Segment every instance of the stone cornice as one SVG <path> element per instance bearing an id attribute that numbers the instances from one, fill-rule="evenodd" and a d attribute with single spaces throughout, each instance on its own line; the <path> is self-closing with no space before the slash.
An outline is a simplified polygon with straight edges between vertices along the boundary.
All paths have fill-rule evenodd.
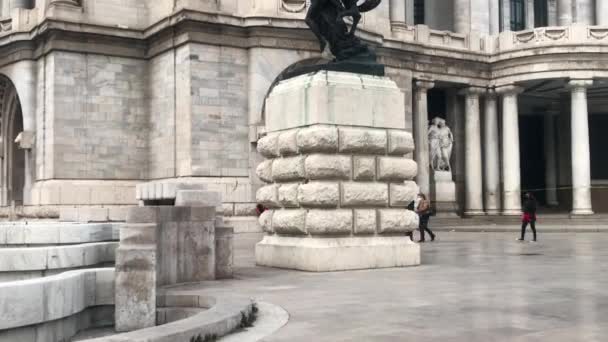
<path id="1" fill-rule="evenodd" d="M 426 79 L 417 79 L 414 84 L 416 90 L 427 91 L 430 89 L 434 88 L 435 84 L 432 80 Z"/>
<path id="2" fill-rule="evenodd" d="M 471 86 L 458 91 L 461 95 L 470 96 L 478 96 L 483 95 L 487 93 L 487 88 Z"/>
<path id="3" fill-rule="evenodd" d="M 51 51 L 66 51 L 99 54 L 144 59 L 148 59 L 191 42 L 195 43 L 227 46 L 239 48 L 263 48 L 305 51 L 318 54 L 318 44 L 302 20 L 261 17 L 239 17 L 214 13 L 207 13 L 188 10 L 181 10 L 143 30 L 47 19 L 29 32 L 12 32 L 0 37 L 0 65 L 6 65 L 22 59 L 35 59 Z M 574 53 L 571 46 L 557 44 L 503 52 L 493 55 L 483 50 L 474 50 L 454 47 L 450 45 L 425 43 L 423 39 L 399 39 L 392 37 L 384 37 L 377 33 L 362 31 L 361 36 L 377 50 L 380 61 L 389 67 L 411 71 L 414 78 L 427 76 L 439 81 L 483 87 L 514 83 L 542 77 L 551 77 L 563 73 L 562 77 L 583 78 L 593 71 L 598 78 L 608 76 L 608 68 L 603 69 L 608 61 L 608 47 L 600 44 L 584 45 L 585 50 L 578 50 Z M 446 35 L 449 39 L 463 39 L 458 34 Z M 441 32 L 431 30 L 431 34 L 440 36 Z M 543 49 L 543 54 L 529 52 Z"/>

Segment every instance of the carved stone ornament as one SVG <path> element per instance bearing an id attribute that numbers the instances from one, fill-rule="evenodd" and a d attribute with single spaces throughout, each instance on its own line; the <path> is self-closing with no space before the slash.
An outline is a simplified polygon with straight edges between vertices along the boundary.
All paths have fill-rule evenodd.
<path id="1" fill-rule="evenodd" d="M 291 13 L 299 13 L 304 11 L 306 7 L 307 3 L 307 0 L 281 0 L 281 6 L 284 11 Z"/>

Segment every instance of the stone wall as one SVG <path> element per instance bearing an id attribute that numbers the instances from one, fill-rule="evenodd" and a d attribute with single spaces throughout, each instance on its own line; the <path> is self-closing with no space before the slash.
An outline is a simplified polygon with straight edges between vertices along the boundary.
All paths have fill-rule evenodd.
<path id="1" fill-rule="evenodd" d="M 189 44 L 187 56 L 189 67 L 192 118 L 191 137 L 191 169 L 187 175 L 202 176 L 229 176 L 248 177 L 249 162 L 247 97 L 248 93 L 248 55 L 247 50 L 227 47 Z"/>
<path id="2" fill-rule="evenodd" d="M 148 74 L 148 99 L 149 127 L 148 178 L 152 179 L 172 177 L 176 176 L 175 162 L 176 154 L 176 138 L 175 134 L 176 122 L 176 104 L 175 51 L 169 51 L 154 58 L 149 61 Z"/>
<path id="3" fill-rule="evenodd" d="M 146 69 L 146 63 L 139 60 L 107 56 L 61 52 L 54 52 L 48 58 L 46 83 L 52 83 L 52 93 L 47 95 L 46 115 L 48 124 L 45 128 L 52 136 L 52 140 L 44 144 L 53 146 L 52 155 L 53 160 L 52 169 L 48 175 L 54 178 L 119 180 L 124 179 L 144 179 L 147 159 L 147 115 L 144 104 L 144 80 Z"/>

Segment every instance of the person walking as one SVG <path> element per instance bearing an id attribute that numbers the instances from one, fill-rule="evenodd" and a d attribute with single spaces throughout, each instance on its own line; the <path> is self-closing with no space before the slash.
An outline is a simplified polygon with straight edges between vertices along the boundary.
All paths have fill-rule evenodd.
<path id="1" fill-rule="evenodd" d="M 525 241 L 525 231 L 529 223 L 533 233 L 533 238 L 532 242 L 537 242 L 537 234 L 535 225 L 536 223 L 536 217 L 537 203 L 534 197 L 531 193 L 526 193 L 524 197 L 523 206 L 523 211 L 521 231 L 521 236 L 518 241 Z"/>
<path id="2" fill-rule="evenodd" d="M 418 203 L 416 207 L 416 212 L 419 216 L 419 220 L 420 240 L 417 242 L 424 243 L 425 241 L 425 231 L 429 233 L 431 237 L 431 241 L 434 241 L 436 236 L 428 227 L 429 219 L 430 221 L 431 212 L 430 203 L 427 199 L 425 195 L 421 193 L 417 196 Z"/>

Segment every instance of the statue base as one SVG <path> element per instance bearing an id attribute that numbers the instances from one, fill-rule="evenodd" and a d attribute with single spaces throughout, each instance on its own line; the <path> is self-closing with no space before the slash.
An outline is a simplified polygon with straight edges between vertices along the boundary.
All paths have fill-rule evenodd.
<path id="1" fill-rule="evenodd" d="M 456 185 L 452 178 L 452 171 L 433 171 L 433 178 L 431 186 L 432 190 L 432 195 L 431 197 L 433 201 L 435 210 L 438 214 L 450 214 L 457 215 L 458 209 L 456 198 Z"/>
<path id="2" fill-rule="evenodd" d="M 413 266 L 420 264 L 420 247 L 410 241 L 409 235 L 419 226 L 419 216 L 407 208 L 420 190 L 414 180 L 418 166 L 408 155 L 414 150 L 414 138 L 406 130 L 405 97 L 394 81 L 387 78 L 350 73 L 321 71 L 281 81 L 272 91 L 266 101 L 266 135 L 258 141 L 257 149 L 266 159 L 256 169 L 257 176 L 267 184 L 256 192 L 256 201 L 268 208 L 259 218 L 260 225 L 267 235 L 256 247 L 256 261 L 257 265 L 317 272 L 378 268 Z"/>
<path id="3" fill-rule="evenodd" d="M 285 74 L 284 79 L 287 79 L 310 73 L 314 73 L 320 71 L 324 71 L 347 72 L 359 74 L 375 76 L 385 76 L 385 66 L 374 61 L 356 60 L 346 60 L 342 61 L 335 61 L 324 64 L 312 65 L 307 65 L 299 67 Z"/>
<path id="4" fill-rule="evenodd" d="M 282 236 L 265 236 L 263 240 L 256 245 L 256 265 L 312 272 L 326 272 L 352 270 L 414 266 L 420 265 L 420 246 L 405 236 L 381 237 L 351 237 L 329 238 L 306 238 Z"/>

